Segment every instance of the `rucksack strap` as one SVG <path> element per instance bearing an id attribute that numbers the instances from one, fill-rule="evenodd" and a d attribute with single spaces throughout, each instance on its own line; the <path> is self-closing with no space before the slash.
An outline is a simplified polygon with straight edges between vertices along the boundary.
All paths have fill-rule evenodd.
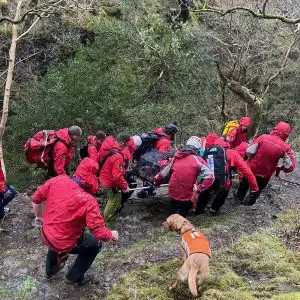
<path id="1" fill-rule="evenodd" d="M 115 149 L 111 149 L 99 162 L 99 173 L 100 171 L 104 165 L 108 158 L 109 157 L 114 155 L 118 153 L 122 155 L 122 156 L 124 160 L 124 154 L 119 150 Z"/>

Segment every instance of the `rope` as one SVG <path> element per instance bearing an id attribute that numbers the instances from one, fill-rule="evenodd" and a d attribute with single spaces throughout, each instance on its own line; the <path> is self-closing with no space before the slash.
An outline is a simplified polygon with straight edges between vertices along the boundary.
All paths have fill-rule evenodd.
<path id="1" fill-rule="evenodd" d="M 295 185 L 300 186 L 300 183 L 299 182 L 295 182 L 284 179 L 280 177 L 277 177 L 281 180 L 280 181 L 286 182 L 290 184 L 294 184 Z"/>

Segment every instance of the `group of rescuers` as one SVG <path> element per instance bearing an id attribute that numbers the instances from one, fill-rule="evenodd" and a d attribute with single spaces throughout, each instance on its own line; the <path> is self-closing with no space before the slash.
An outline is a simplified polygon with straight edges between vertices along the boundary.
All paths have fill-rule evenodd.
<path id="1" fill-rule="evenodd" d="M 73 176 L 68 176 L 67 169 L 74 155 L 73 144 L 82 137 L 82 129 L 76 125 L 54 132 L 57 139 L 49 153 L 51 161 L 48 166 L 48 180 L 35 191 L 32 198 L 36 224 L 40 224 L 42 242 L 48 249 L 46 264 L 46 277 L 50 278 L 62 269 L 69 254 L 79 254 L 67 273 L 65 281 L 68 284 L 84 285 L 92 278 L 85 274 L 102 248 L 102 241 L 116 241 L 120 238 L 118 232 L 107 228 L 104 220 L 109 221 L 113 217 L 121 202 L 121 193 L 129 193 L 130 189 L 125 177 L 125 173 L 143 142 L 141 135 L 131 136 L 121 133 L 114 137 L 99 130 L 95 136 L 88 136 L 87 156 L 81 160 Z M 219 137 L 215 132 L 203 137 L 192 136 L 169 160 L 161 162 L 164 166 L 154 179 L 154 185 L 158 187 L 163 183 L 169 183 L 168 192 L 171 200 L 170 213 L 178 213 L 185 217 L 193 207 L 196 214 L 204 213 L 210 199 L 213 198 L 209 211 L 212 215 L 217 213 L 226 200 L 231 184 L 231 171 L 237 172 L 240 179 L 239 187 L 235 195 L 240 203 L 253 206 L 275 171 L 277 177 L 280 171 L 291 172 L 295 169 L 295 158 L 290 147 L 286 142 L 291 132 L 291 126 L 285 122 L 279 122 L 270 133 L 261 135 L 248 144 L 248 133 L 251 122 L 250 117 L 242 117 L 237 126 L 231 129 L 226 136 Z M 152 147 L 161 152 L 169 153 L 178 128 L 173 123 L 151 131 L 158 137 Z M 102 217 L 95 195 L 99 187 L 99 183 L 108 193 L 108 200 Z M 0 216 L 4 215 L 4 206 L 3 195 L 6 189 L 4 175 L 0 171 L 0 204 Z"/>

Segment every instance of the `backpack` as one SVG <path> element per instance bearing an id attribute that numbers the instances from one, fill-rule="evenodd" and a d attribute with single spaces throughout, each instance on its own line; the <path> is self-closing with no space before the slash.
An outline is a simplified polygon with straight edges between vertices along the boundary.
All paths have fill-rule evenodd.
<path id="1" fill-rule="evenodd" d="M 109 150 L 107 154 L 99 161 L 99 174 L 106 161 L 109 157 L 113 155 L 118 153 L 122 155 L 124 159 L 124 156 L 122 152 L 116 149 L 113 149 Z"/>
<path id="2" fill-rule="evenodd" d="M 141 146 L 135 151 L 134 156 L 137 160 L 138 159 L 144 154 L 150 151 L 154 148 L 155 143 L 160 139 L 163 138 L 167 138 L 163 136 L 155 133 L 153 132 L 145 132 L 147 133 L 143 133 L 140 135 L 142 142 Z"/>
<path id="3" fill-rule="evenodd" d="M 81 159 L 85 159 L 83 158 L 88 157 L 88 146 L 90 145 L 85 145 L 84 147 L 80 148 L 79 152 L 80 156 Z"/>
<path id="4" fill-rule="evenodd" d="M 33 137 L 28 139 L 24 146 L 24 152 L 26 160 L 30 164 L 36 164 L 43 168 L 48 167 L 52 159 L 50 153 L 55 143 L 60 140 L 60 141 L 64 142 L 57 137 L 55 130 L 43 130 L 36 133 Z"/>
<path id="5" fill-rule="evenodd" d="M 215 180 L 220 186 L 221 187 L 225 187 L 226 185 L 227 179 L 229 175 L 227 168 L 227 162 L 226 151 L 223 147 L 219 146 L 214 146 L 205 150 L 203 157 L 207 162 L 210 169 L 214 172 Z"/>
<path id="6" fill-rule="evenodd" d="M 135 172 L 137 176 L 141 179 L 145 181 L 152 182 L 150 183 L 154 182 L 154 178 L 162 169 L 163 167 L 158 163 L 162 160 L 166 160 L 170 158 L 169 157 L 168 154 L 161 152 L 156 149 L 151 149 L 151 150 L 142 155 L 139 160 L 137 164 Z"/>
<path id="7" fill-rule="evenodd" d="M 234 120 L 227 122 L 224 127 L 222 132 L 222 136 L 228 136 L 233 129 L 239 127 L 239 122 L 237 120 Z"/>

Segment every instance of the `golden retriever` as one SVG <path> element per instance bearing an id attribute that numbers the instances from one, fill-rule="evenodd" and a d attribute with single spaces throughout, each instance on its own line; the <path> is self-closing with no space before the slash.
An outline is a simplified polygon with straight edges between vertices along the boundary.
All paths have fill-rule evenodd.
<path id="1" fill-rule="evenodd" d="M 165 222 L 163 222 L 163 227 L 165 231 L 174 231 L 181 235 L 182 239 L 181 252 L 182 250 L 184 264 L 180 269 L 178 273 L 178 279 L 184 282 L 188 282 L 189 289 L 193 296 L 198 296 L 197 279 L 200 286 L 205 280 L 209 278 L 209 264 L 210 250 L 208 241 L 200 231 L 196 229 L 188 220 L 178 214 L 173 214 L 167 218 Z M 169 288 L 170 290 L 175 289 L 177 285 L 177 281 L 175 281 L 173 285 Z"/>

